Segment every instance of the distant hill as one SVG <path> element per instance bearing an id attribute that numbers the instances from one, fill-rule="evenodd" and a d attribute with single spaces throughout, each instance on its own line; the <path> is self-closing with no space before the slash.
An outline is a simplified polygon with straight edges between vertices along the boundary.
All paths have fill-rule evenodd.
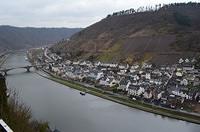
<path id="1" fill-rule="evenodd" d="M 173 63 L 180 57 L 190 56 L 191 57 L 196 56 L 200 51 L 200 3 L 193 3 L 179 3 L 166 5 L 156 10 L 141 11 L 132 13 L 123 13 L 128 11 L 121 11 L 119 14 L 115 13 L 90 26 L 75 34 L 70 38 L 70 41 L 66 41 L 55 45 L 52 47 L 52 51 L 56 52 L 63 55 L 68 58 L 86 59 L 93 60 L 98 60 L 108 62 L 123 62 L 132 63 L 136 61 L 151 61 L 157 63 Z"/>
<path id="2" fill-rule="evenodd" d="M 36 28 L 26 27 L 22 28 L 20 27 L 4 26 L 0 26 L 0 48 L 1 50 L 6 49 L 22 49 L 27 48 L 40 46 L 50 44 L 55 43 L 60 40 L 68 38 L 75 33 L 81 30 L 80 28 Z"/>

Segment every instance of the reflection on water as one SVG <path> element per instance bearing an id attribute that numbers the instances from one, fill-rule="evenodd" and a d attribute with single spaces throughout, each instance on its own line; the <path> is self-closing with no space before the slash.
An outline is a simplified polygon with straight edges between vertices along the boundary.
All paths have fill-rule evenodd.
<path id="1" fill-rule="evenodd" d="M 44 78 L 35 73 L 33 69 L 31 73 L 27 73 L 25 69 L 18 69 L 10 71 L 7 77 L 7 81 L 9 88 L 14 89 L 18 91 L 21 98 L 25 104 L 31 107 L 32 112 L 35 119 L 41 120 L 45 120 L 49 122 L 52 128 L 56 128 L 55 127 L 63 132 L 200 132 L 200 126 L 198 125 L 164 117 L 157 115 L 145 112 L 131 108 L 97 97 L 88 94 L 85 96 L 81 96 L 77 90 L 71 89 L 67 87 L 57 83 Z M 5 65 L 6 67 L 13 66 L 24 66 L 29 64 L 24 58 L 24 54 L 19 54 L 10 56 Z"/>

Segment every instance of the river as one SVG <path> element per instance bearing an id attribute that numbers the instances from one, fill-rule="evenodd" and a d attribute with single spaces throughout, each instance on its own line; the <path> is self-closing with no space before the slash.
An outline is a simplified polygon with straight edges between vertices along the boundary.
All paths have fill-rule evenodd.
<path id="1" fill-rule="evenodd" d="M 145 112 L 106 100 L 92 95 L 81 96 L 78 91 L 62 85 L 42 77 L 35 73 L 34 69 L 30 69 L 33 72 L 27 73 L 25 69 L 17 69 L 8 72 L 7 81 L 8 88 L 17 92 L 20 100 L 24 102 L 27 106 L 31 108 L 32 113 L 34 119 L 45 121 L 48 121 L 51 127 L 52 128 L 56 128 L 62 132 L 200 132 L 200 125 L 195 124 L 186 122 L 157 115 L 150 113 Z M 4 65 L 6 67 L 27 66 L 25 65 L 31 64 L 25 60 L 25 53 L 18 53 L 16 54 L 10 55 Z"/>

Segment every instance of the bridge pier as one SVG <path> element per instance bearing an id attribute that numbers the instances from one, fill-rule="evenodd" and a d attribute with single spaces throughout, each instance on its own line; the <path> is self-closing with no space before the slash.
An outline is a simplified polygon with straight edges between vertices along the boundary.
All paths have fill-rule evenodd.
<path id="1" fill-rule="evenodd" d="M 29 71 L 30 73 L 30 67 L 26 67 L 28 73 Z"/>
<path id="2" fill-rule="evenodd" d="M 7 71 L 4 71 L 4 76 L 7 76 Z"/>

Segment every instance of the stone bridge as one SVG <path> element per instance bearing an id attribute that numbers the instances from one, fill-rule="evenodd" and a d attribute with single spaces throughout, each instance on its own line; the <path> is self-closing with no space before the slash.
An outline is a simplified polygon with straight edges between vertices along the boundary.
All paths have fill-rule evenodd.
<path id="1" fill-rule="evenodd" d="M 33 68 L 37 68 L 42 67 L 48 65 L 46 64 L 43 64 L 39 65 L 31 65 L 16 67 L 10 68 L 0 69 L 0 72 L 4 73 L 4 75 L 7 75 L 8 71 L 10 71 L 16 69 L 26 69 L 28 73 L 29 71 L 30 73 L 30 69 Z"/>

